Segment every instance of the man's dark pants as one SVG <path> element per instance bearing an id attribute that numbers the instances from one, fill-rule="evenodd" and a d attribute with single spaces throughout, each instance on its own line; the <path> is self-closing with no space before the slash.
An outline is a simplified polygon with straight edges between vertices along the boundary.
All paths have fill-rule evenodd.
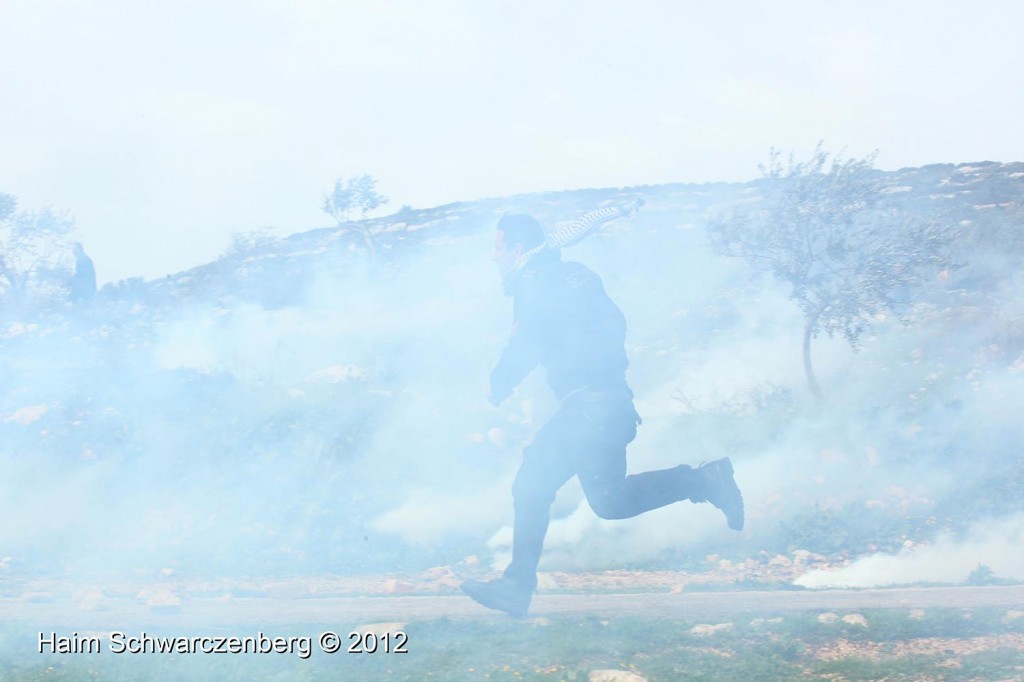
<path id="1" fill-rule="evenodd" d="M 568 395 L 560 409 L 541 429 L 523 452 L 523 461 L 513 484 L 514 516 L 513 558 L 504 575 L 532 591 L 536 586 L 536 571 L 550 519 L 550 507 L 558 490 L 574 476 L 578 476 L 589 505 L 599 517 L 607 519 L 625 519 L 687 498 L 689 467 L 680 467 L 626 476 L 626 446 L 635 438 L 639 417 L 628 392 L 620 391 L 611 392 L 587 390 Z"/>

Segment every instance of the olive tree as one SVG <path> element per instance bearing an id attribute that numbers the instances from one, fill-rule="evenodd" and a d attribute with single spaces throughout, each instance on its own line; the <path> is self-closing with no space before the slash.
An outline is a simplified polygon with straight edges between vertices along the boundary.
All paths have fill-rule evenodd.
<path id="1" fill-rule="evenodd" d="M 809 160 L 796 163 L 791 156 L 784 166 L 776 150 L 772 150 L 768 166 L 762 166 L 761 194 L 759 200 L 737 206 L 730 214 L 713 219 L 708 227 L 712 247 L 720 254 L 744 258 L 756 269 L 768 272 L 791 287 L 790 297 L 803 312 L 803 363 L 809 390 L 820 401 L 821 391 L 814 372 L 811 354 L 811 341 L 823 332 L 831 336 L 841 334 L 856 351 L 862 335 L 877 315 L 889 313 L 903 321 L 919 287 L 950 265 L 948 253 L 954 234 L 948 224 L 907 213 L 885 200 L 886 176 L 873 167 L 874 153 L 862 159 L 834 158 L 818 145 Z"/>
<path id="2" fill-rule="evenodd" d="M 74 226 L 73 220 L 65 213 L 58 213 L 49 208 L 39 211 L 18 211 L 16 198 L 9 194 L 0 193 L 0 295 L 18 307 L 27 302 L 30 291 L 46 294 L 63 287 L 69 274 L 68 262 Z"/>

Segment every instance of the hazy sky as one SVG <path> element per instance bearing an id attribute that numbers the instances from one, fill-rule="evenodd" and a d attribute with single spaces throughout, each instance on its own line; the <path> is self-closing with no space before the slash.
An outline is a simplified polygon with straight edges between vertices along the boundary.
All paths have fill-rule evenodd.
<path id="1" fill-rule="evenodd" d="M 335 177 L 372 173 L 393 210 L 532 191 L 680 182 L 751 179 L 772 146 L 805 154 L 819 139 L 856 157 L 878 148 L 878 166 L 888 169 L 939 162 L 1024 161 L 1023 2 L 993 1 L 814 2 L 541 1 L 232 1 L 0 0 L 0 191 L 16 194 L 24 210 L 50 206 L 71 211 L 102 283 L 132 276 L 157 277 L 212 260 L 228 246 L 232 232 L 271 227 L 280 235 L 332 224 L 319 207 Z"/>

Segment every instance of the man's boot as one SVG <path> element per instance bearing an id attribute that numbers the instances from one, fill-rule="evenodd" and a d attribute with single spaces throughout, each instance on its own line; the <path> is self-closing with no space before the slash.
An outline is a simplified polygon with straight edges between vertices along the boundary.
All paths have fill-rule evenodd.
<path id="1" fill-rule="evenodd" d="M 463 582 L 461 586 L 462 591 L 483 606 L 505 612 L 513 616 L 520 617 L 526 614 L 530 604 L 533 590 L 525 587 L 508 577 L 502 577 L 494 580 L 484 581 L 469 579 Z"/>
<path id="2" fill-rule="evenodd" d="M 708 501 L 725 514 L 729 528 L 737 531 L 742 530 L 744 523 L 744 505 L 740 490 L 734 478 L 733 468 L 729 458 L 725 458 L 703 464 L 694 471 L 696 475 L 696 492 L 689 497 L 694 502 Z"/>

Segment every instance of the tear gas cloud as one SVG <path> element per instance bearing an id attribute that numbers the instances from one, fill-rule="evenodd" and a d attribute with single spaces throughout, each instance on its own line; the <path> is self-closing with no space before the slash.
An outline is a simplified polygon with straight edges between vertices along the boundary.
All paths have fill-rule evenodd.
<path id="1" fill-rule="evenodd" d="M 551 225 L 577 216 L 530 196 L 520 205 L 456 209 L 414 225 L 418 243 L 389 242 L 380 263 L 321 234 L 322 245 L 281 241 L 267 247 L 274 257 L 240 254 L 187 274 L 192 295 L 177 296 L 174 283 L 119 298 L 113 290 L 91 311 L 4 322 L 3 424 L 0 549 L 6 570 L 63 569 L 70 575 L 151 575 L 167 568 L 197 574 L 254 575 L 420 571 L 479 553 L 486 564 L 501 567 L 511 543 L 511 483 L 523 445 L 556 407 L 538 370 L 500 409 L 486 403 L 487 376 L 508 334 L 512 311 L 490 259 L 494 222 L 502 209 L 532 210 Z M 731 537 L 715 509 L 683 503 L 622 522 L 597 520 L 574 481 L 559 493 L 541 570 L 596 570 L 642 564 L 695 568 L 708 553 L 747 556 L 799 550 L 880 553 L 830 577 L 811 573 L 804 584 L 880 584 L 918 579 L 959 580 L 973 564 L 985 563 L 1000 577 L 1024 578 L 1024 567 L 992 549 L 1019 545 L 1020 519 L 1004 507 L 970 505 L 959 520 L 950 501 L 962 487 L 974 501 L 1021 441 L 1013 407 L 1024 399 L 1020 362 L 990 363 L 975 343 L 939 314 L 909 327 L 881 321 L 858 354 L 840 340 L 817 339 L 814 360 L 829 402 L 809 409 L 799 353 L 801 316 L 784 287 L 710 251 L 698 219 L 683 221 L 675 203 L 649 189 L 649 207 L 630 227 L 617 226 L 566 251 L 598 272 L 629 323 L 630 379 L 644 423 L 629 450 L 631 472 L 732 456 L 748 507 L 748 531 Z M 934 532 L 918 553 L 872 544 L 878 528 L 891 529 L 934 516 Z M 1018 279 L 995 298 L 1004 317 L 1020 320 Z M 928 563 L 951 567 L 942 576 L 911 570 Z"/>
<path id="2" fill-rule="evenodd" d="M 894 553 L 877 553 L 857 560 L 850 565 L 834 571 L 815 570 L 801 576 L 794 583 L 807 587 L 872 587 L 876 586 L 921 583 L 959 583 L 968 580 L 979 567 L 987 567 L 994 575 L 1018 578 L 1024 574 L 1024 557 L 1019 549 L 1024 539 L 1024 514 L 1015 514 L 998 520 L 975 524 L 971 527 L 965 539 L 956 539 L 947 534 L 940 534 L 933 543 L 916 547 L 909 543 L 904 550 Z"/>

